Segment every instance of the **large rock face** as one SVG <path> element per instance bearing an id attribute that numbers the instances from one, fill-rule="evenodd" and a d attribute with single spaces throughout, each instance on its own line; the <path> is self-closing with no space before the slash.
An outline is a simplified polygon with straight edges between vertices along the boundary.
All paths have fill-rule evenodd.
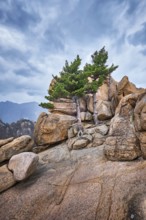
<path id="1" fill-rule="evenodd" d="M 117 94 L 117 82 L 115 81 L 111 78 L 110 88 L 109 89 L 108 85 L 106 81 L 98 90 L 96 94 L 97 104 L 96 108 L 98 113 L 98 119 L 101 120 L 105 120 L 109 119 L 113 117 L 114 113 L 117 103 L 116 104 Z M 93 113 L 93 96 L 92 94 L 88 94 L 87 97 L 87 108 L 89 112 Z"/>
<path id="2" fill-rule="evenodd" d="M 37 145 L 50 145 L 64 140 L 67 139 L 68 135 L 68 130 L 70 126 L 76 122 L 76 118 L 72 116 L 55 114 L 50 114 L 42 113 L 39 117 L 37 122 L 35 126 L 34 138 Z"/>
<path id="3" fill-rule="evenodd" d="M 146 93 L 144 93 L 138 98 L 138 102 L 137 100 L 136 106 L 134 110 L 134 120 L 135 126 L 137 133 L 137 135 L 139 139 L 142 153 L 143 156 L 146 160 Z"/>
<path id="4" fill-rule="evenodd" d="M 116 115 L 114 117 L 111 122 L 109 133 L 109 137 L 106 139 L 105 146 L 105 154 L 108 159 L 113 160 L 132 160 L 140 156 L 141 154 L 138 138 L 137 138 L 134 126 L 134 122 L 133 118 L 134 112 L 133 108 L 138 98 L 138 95 L 134 94 L 130 94 L 122 98 L 118 107 L 116 111 Z"/>
<path id="5" fill-rule="evenodd" d="M 133 219 L 142 220 L 146 219 L 146 211 L 145 213 L 146 205 L 146 189 L 145 185 L 146 181 L 146 177 L 145 173 L 146 167 L 146 161 L 122 162 L 112 162 L 105 159 L 103 155 L 103 146 L 96 148 L 91 148 L 73 152 L 71 153 L 78 157 L 77 161 L 73 160 L 69 160 L 58 163 L 53 163 L 40 165 L 36 173 L 26 181 L 19 183 L 10 189 L 1 194 L 0 207 L 1 219 L 32 220 L 46 219 L 50 220 L 54 219 L 59 220 L 84 220 L 82 219 L 91 220 L 95 219 L 98 220 L 129 220 Z"/>
<path id="6" fill-rule="evenodd" d="M 118 84 L 117 88 L 118 92 L 118 99 L 121 100 L 121 98 L 127 95 L 134 93 L 137 94 L 135 93 L 140 94 L 142 93 L 146 90 L 144 89 L 140 89 L 136 88 L 136 86 L 132 83 L 130 82 L 127 76 L 124 76 Z"/>
<path id="7" fill-rule="evenodd" d="M 76 118 L 68 115 L 75 113 L 74 104 L 71 100 L 60 100 L 56 105 L 52 114 L 42 113 L 37 121 L 35 129 L 35 144 L 34 152 L 38 152 L 46 150 L 33 157 L 18 155 L 11 158 L 8 165 L 0 166 L 0 189 L 1 193 L 0 206 L 1 219 L 36 220 L 42 219 L 53 220 L 94 220 L 146 220 L 146 162 L 146 120 L 146 93 L 142 94 L 143 90 L 138 90 L 125 76 L 118 85 L 111 80 L 111 88 L 107 87 L 108 81 L 97 91 L 97 102 L 98 118 L 103 121 L 95 126 L 90 122 L 85 122 L 80 125 L 76 123 Z M 90 93 L 86 98 L 87 103 L 83 102 L 81 104 L 82 111 L 81 115 L 82 121 L 87 121 L 92 119 L 93 105 L 93 98 Z M 17 153 L 13 147 L 7 147 L 13 142 L 15 142 L 14 138 L 0 141 L 0 158 L 4 157 L 8 159 L 12 155 L 11 150 Z M 37 169 L 32 176 L 28 176 L 36 169 L 33 169 L 33 158 L 39 157 L 39 163 Z M 15 184 L 15 180 L 22 181 L 6 191 L 3 191 Z M 18 149 L 21 150 L 21 146 L 17 144 Z M 30 155 L 30 153 L 23 153 L 23 155 Z M 57 146 L 53 145 L 61 141 Z M 49 146 L 49 149 L 44 150 Z M 61 142 L 67 139 L 67 141 Z"/>

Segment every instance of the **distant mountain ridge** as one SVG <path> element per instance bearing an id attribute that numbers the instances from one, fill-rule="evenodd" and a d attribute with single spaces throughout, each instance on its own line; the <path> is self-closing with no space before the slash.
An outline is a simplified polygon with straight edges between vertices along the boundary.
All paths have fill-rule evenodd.
<path id="1" fill-rule="evenodd" d="M 0 102 L 0 119 L 5 123 L 10 123 L 15 122 L 22 119 L 27 119 L 32 121 L 36 121 L 39 115 L 43 110 L 41 107 L 39 107 L 37 102 L 33 102 L 23 103 L 20 104 L 8 101 L 4 102 Z"/>
<path id="2" fill-rule="evenodd" d="M 35 122 L 33 122 L 29 120 L 26 119 L 22 119 L 16 122 L 10 123 L 12 124 L 4 123 L 4 122 L 0 120 L 0 139 L 4 139 L 12 137 L 16 138 L 20 136 L 25 135 L 33 136 Z"/>

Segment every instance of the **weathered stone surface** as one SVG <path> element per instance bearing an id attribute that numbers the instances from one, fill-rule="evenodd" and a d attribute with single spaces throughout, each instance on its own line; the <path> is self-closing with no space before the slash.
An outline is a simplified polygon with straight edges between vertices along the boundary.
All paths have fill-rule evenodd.
<path id="1" fill-rule="evenodd" d="M 68 219 L 71 220 L 81 220 L 85 219 L 90 220 L 96 219 L 103 220 L 124 220 L 137 219 L 142 220 L 146 219 L 145 207 L 146 195 L 146 189 L 145 185 L 146 179 L 145 171 L 146 167 L 146 161 L 116 162 L 107 161 L 103 156 L 102 147 L 94 148 L 80 150 L 70 152 L 75 155 L 73 162 L 69 161 L 63 161 L 59 163 L 46 164 L 38 168 L 37 172 L 26 181 L 21 182 L 10 189 L 1 194 L 0 205 L 1 219 L 31 220 L 33 219 L 37 220 L 42 219 L 53 220 L 51 219 L 62 220 Z"/>
<path id="2" fill-rule="evenodd" d="M 70 150 L 74 149 L 75 150 L 80 149 L 86 147 L 91 141 L 92 143 L 93 137 L 89 134 L 85 134 L 80 137 L 75 137 L 68 140 L 67 141 L 68 149 Z"/>
<path id="3" fill-rule="evenodd" d="M 144 94 L 139 95 L 138 99 L 136 103 L 136 106 L 134 110 L 134 120 L 135 130 L 136 128 L 138 138 L 140 142 L 140 145 L 142 153 L 142 156 L 145 160 L 146 158 L 146 93 L 142 93 Z"/>
<path id="4" fill-rule="evenodd" d="M 76 162 L 80 162 L 78 163 L 82 162 L 85 163 L 87 162 L 85 161 L 90 159 L 91 161 L 97 159 L 98 157 L 98 163 L 101 159 L 102 162 L 103 158 L 103 151 L 104 145 L 100 145 L 100 146 L 97 147 L 99 148 L 90 147 L 92 148 L 85 148 L 76 150 L 72 150 L 70 153 L 71 160 L 75 161 Z"/>
<path id="5" fill-rule="evenodd" d="M 49 110 L 50 112 L 54 113 L 65 114 L 75 116 L 76 114 L 76 103 L 71 99 L 59 98 L 61 99 L 59 99 L 56 101 L 52 102 L 54 106 L 54 108 Z M 87 110 L 86 107 L 86 102 L 84 98 L 80 98 L 79 100 L 80 110 L 84 112 Z"/>
<path id="6" fill-rule="evenodd" d="M 94 125 L 91 126 L 93 127 L 86 128 L 84 131 L 84 133 L 88 134 L 93 135 L 96 133 L 100 133 L 102 135 L 106 135 L 107 134 L 109 129 L 107 125 L 103 124 L 100 124 L 96 126 Z"/>
<path id="7" fill-rule="evenodd" d="M 134 119 L 135 127 L 137 131 L 146 131 L 146 93 L 143 93 L 143 94 L 139 96 L 137 101 L 136 106 L 134 110 Z"/>
<path id="8" fill-rule="evenodd" d="M 74 102 L 70 99 L 60 99 L 57 101 L 52 102 L 54 106 L 55 107 L 51 110 L 50 111 L 50 112 L 55 113 L 55 112 L 57 113 L 61 113 L 69 115 L 76 115 L 76 103 Z"/>
<path id="9" fill-rule="evenodd" d="M 110 84 L 110 88 L 105 80 L 105 83 L 98 89 L 96 94 L 97 104 L 97 111 L 101 110 L 100 109 L 100 107 L 102 107 L 104 111 L 104 115 L 106 112 L 106 118 L 111 118 L 115 109 L 115 108 L 117 104 L 115 103 L 114 103 L 117 98 L 117 83 L 111 76 Z M 87 108 L 89 112 L 93 113 L 93 96 L 92 94 L 88 94 L 86 98 L 87 102 Z"/>
<path id="10" fill-rule="evenodd" d="M 75 150 L 83 148 L 87 146 L 89 142 L 89 140 L 87 139 L 78 139 L 78 141 L 77 139 L 73 145 L 73 149 Z"/>
<path id="11" fill-rule="evenodd" d="M 140 140 L 140 145 L 142 156 L 145 160 L 146 158 L 146 131 L 145 132 L 141 132 L 138 134 L 139 142 Z"/>
<path id="12" fill-rule="evenodd" d="M 14 140 L 14 137 L 10 137 L 10 138 L 0 140 L 0 147 Z"/>
<path id="13" fill-rule="evenodd" d="M 108 159 L 113 160 L 132 160 L 140 156 L 141 156 L 141 152 L 138 139 L 135 132 L 133 117 L 134 111 L 134 106 L 137 99 L 137 95 L 132 94 L 122 98 L 116 111 L 116 115 L 115 116 L 111 121 L 110 127 L 109 134 L 110 137 L 107 138 L 105 144 L 105 155 Z"/>
<path id="14" fill-rule="evenodd" d="M 141 152 L 140 150 L 139 143 L 137 141 L 136 137 L 132 136 L 131 137 L 127 137 L 127 139 L 121 138 L 121 136 L 117 137 L 109 137 L 106 139 L 105 146 L 105 156 L 110 160 L 112 160 L 127 161 L 125 160 L 129 161 L 133 160 L 141 156 Z"/>
<path id="15" fill-rule="evenodd" d="M 103 100 L 99 101 L 98 101 L 97 105 L 98 119 L 102 121 L 105 120 L 112 118 L 112 117 L 114 113 L 112 111 L 112 106 L 111 102 L 107 101 L 101 101 Z"/>
<path id="16" fill-rule="evenodd" d="M 67 143 L 69 151 L 70 150 L 72 150 L 72 147 L 76 140 L 78 140 L 78 137 L 74 137 L 69 139 L 68 139 L 66 143 Z"/>
<path id="17" fill-rule="evenodd" d="M 121 99 L 121 98 L 127 95 L 134 93 L 140 94 L 144 92 L 144 89 L 140 89 L 136 88 L 136 86 L 132 83 L 130 82 L 127 76 L 124 76 L 118 84 L 117 88 L 118 92 L 118 97 L 120 101 Z"/>
<path id="18" fill-rule="evenodd" d="M 53 89 L 56 82 L 56 79 L 54 77 L 51 81 L 51 82 L 48 89 L 49 93 L 50 94 Z"/>
<path id="19" fill-rule="evenodd" d="M 113 113 L 114 109 L 112 107 L 112 103 L 109 101 L 101 100 L 97 100 L 97 107 L 96 107 L 98 114 L 98 119 L 101 120 L 105 120 L 109 119 L 113 116 L 114 112 Z M 93 96 L 90 94 L 89 93 L 87 100 L 87 108 L 89 111 L 90 112 L 94 113 L 93 112 Z"/>
<path id="20" fill-rule="evenodd" d="M 38 163 L 38 159 L 39 159 L 38 155 L 32 152 L 25 152 L 12 156 L 10 160 L 9 161 L 8 166 L 9 170 L 11 170 L 13 172 L 14 178 L 16 181 L 20 181 L 24 180 L 34 173 L 35 169 L 36 170 Z"/>
<path id="21" fill-rule="evenodd" d="M 37 145 L 50 145 L 64 140 L 67 139 L 68 135 L 68 130 L 70 126 L 76 122 L 76 118 L 71 116 L 65 115 L 54 114 L 50 114 L 42 113 L 39 117 L 35 126 L 34 137 L 35 141 Z"/>
<path id="22" fill-rule="evenodd" d="M 83 135 L 84 131 L 84 129 L 83 125 L 76 123 L 71 126 L 70 127 L 68 130 L 68 138 L 72 138 L 78 135 L 79 135 L 80 131 Z"/>
<path id="23" fill-rule="evenodd" d="M 52 148 L 46 150 L 38 154 L 39 158 L 39 162 L 42 164 L 51 163 L 56 163 L 66 160 L 70 159 L 70 155 L 67 144 L 65 143 L 63 143 L 59 145 Z"/>
<path id="24" fill-rule="evenodd" d="M 34 143 L 33 142 L 30 136 L 26 135 L 20 137 L 15 139 L 9 143 L 6 144 L 1 147 L 0 148 L 0 162 L 2 162 L 11 158 L 12 156 L 22 152 L 29 151 L 31 151 Z"/>
<path id="25" fill-rule="evenodd" d="M 103 135 L 106 135 L 108 132 L 109 128 L 104 124 L 100 125 L 97 125 L 95 128 L 95 132 L 99 133 Z"/>
<path id="26" fill-rule="evenodd" d="M 88 94 L 86 98 L 87 100 L 87 110 L 92 113 L 93 113 L 93 95 L 92 94 Z"/>
<path id="27" fill-rule="evenodd" d="M 92 114 L 89 112 L 81 112 L 81 121 L 91 121 L 93 118 Z"/>
<path id="28" fill-rule="evenodd" d="M 93 142 L 92 146 L 95 147 L 102 145 L 105 141 L 106 138 L 101 134 L 100 133 L 97 133 L 93 134 Z"/>
<path id="29" fill-rule="evenodd" d="M 0 167 L 0 192 L 1 192 L 9 188 L 15 184 L 16 182 L 13 176 L 12 172 L 9 171 L 7 167 L 7 165 L 4 165 Z"/>

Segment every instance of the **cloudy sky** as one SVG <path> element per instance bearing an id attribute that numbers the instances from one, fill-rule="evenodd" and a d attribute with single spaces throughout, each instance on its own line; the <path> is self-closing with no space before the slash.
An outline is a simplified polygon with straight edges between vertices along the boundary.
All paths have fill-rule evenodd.
<path id="1" fill-rule="evenodd" d="M 108 64 L 112 64 L 119 65 L 119 68 L 112 74 L 115 79 L 119 81 L 124 75 L 128 75 L 129 79 L 139 87 L 146 87 L 146 1 L 144 0 L 53 0 L 0 0 L 0 101 L 4 101 L 8 100 L 20 103 L 23 102 L 35 101 L 39 102 L 44 101 L 44 96 L 47 95 L 47 90 L 52 77 L 61 71 L 66 59 L 72 61 L 78 53 L 82 59 L 82 65 L 90 61 L 90 57 L 93 51 L 101 49 L 104 45 L 109 54 Z"/>

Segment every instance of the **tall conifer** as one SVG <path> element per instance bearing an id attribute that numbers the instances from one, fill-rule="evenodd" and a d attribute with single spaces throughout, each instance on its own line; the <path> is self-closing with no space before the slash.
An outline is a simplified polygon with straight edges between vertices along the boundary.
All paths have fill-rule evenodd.
<path id="1" fill-rule="evenodd" d="M 97 51 L 95 51 L 93 55 L 91 55 L 92 60 L 92 64 L 86 64 L 84 68 L 84 74 L 90 77 L 90 82 L 87 84 L 86 89 L 89 92 L 93 94 L 93 112 L 94 123 L 97 124 L 98 122 L 97 115 L 98 115 L 96 107 L 97 101 L 96 97 L 96 93 L 99 87 L 103 84 L 105 79 L 109 78 L 111 73 L 119 67 L 112 64 L 109 68 L 107 64 L 106 65 L 108 58 L 108 53 L 105 49 L 105 47 L 104 46 L 101 50 Z"/>
<path id="2" fill-rule="evenodd" d="M 69 65 L 68 61 L 65 61 L 65 65 L 60 73 L 60 75 L 59 76 L 55 76 L 54 78 L 56 81 L 51 91 L 49 91 L 49 96 L 46 96 L 47 99 L 51 101 L 54 101 L 59 98 L 72 98 L 76 103 L 77 117 L 78 123 L 81 123 L 80 109 L 79 102 L 79 98 L 83 96 L 85 91 L 85 86 L 87 83 L 87 77 L 85 76 L 83 71 L 79 70 L 79 68 L 81 64 L 81 60 L 78 54 L 76 58 L 73 62 L 72 61 Z M 44 104 L 45 103 L 41 103 L 42 108 Z"/>

